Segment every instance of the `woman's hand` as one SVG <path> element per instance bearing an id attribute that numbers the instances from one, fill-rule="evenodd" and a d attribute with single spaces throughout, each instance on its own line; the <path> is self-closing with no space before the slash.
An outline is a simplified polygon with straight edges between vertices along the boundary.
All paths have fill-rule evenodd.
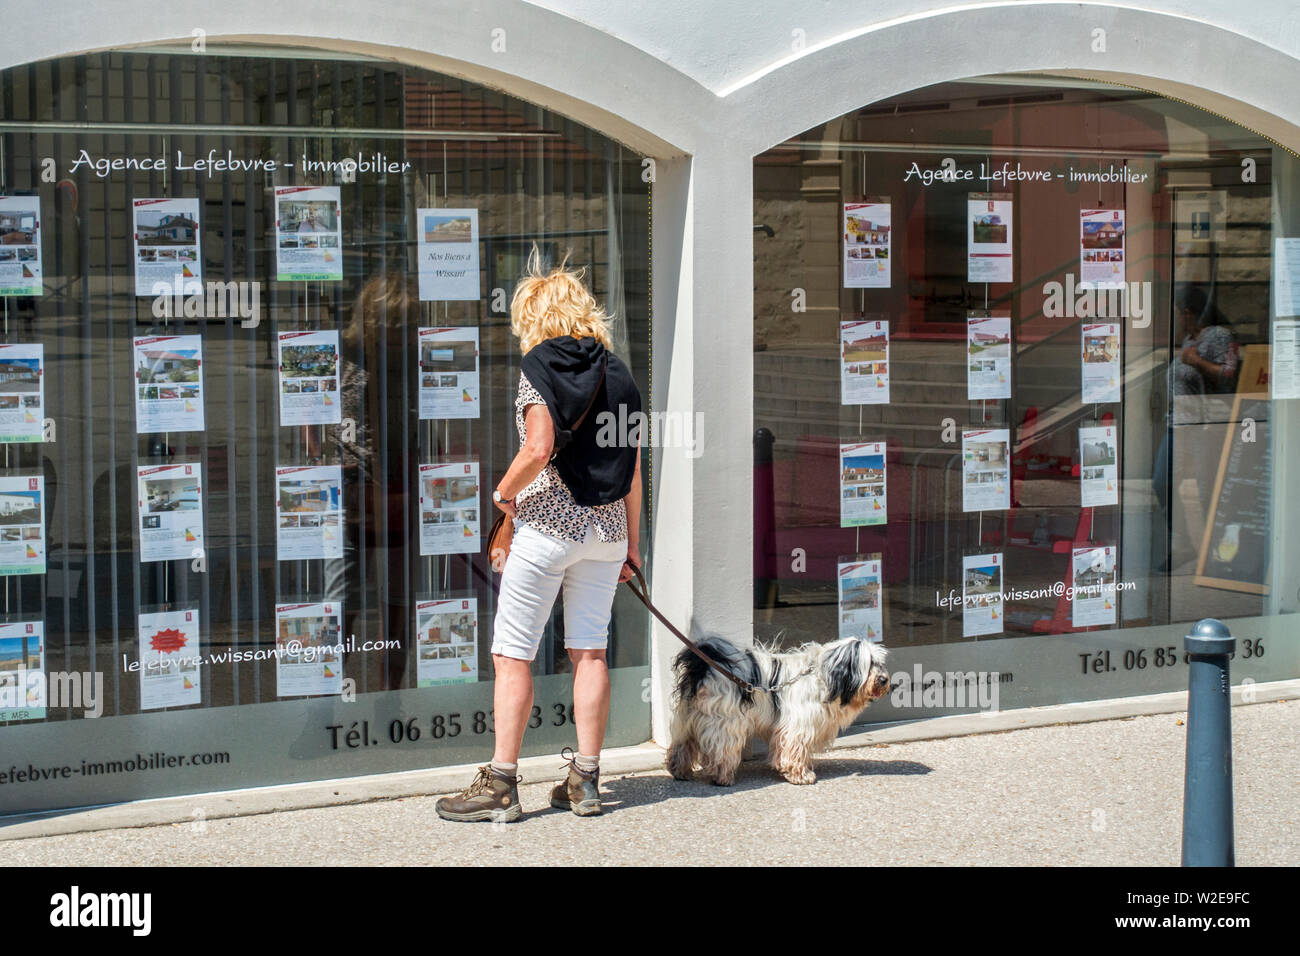
<path id="1" fill-rule="evenodd" d="M 1198 356 L 1196 343 L 1193 342 L 1185 346 L 1181 352 L 1180 357 L 1183 362 L 1194 367 L 1197 365 Z"/>
<path id="2" fill-rule="evenodd" d="M 638 545 L 629 541 L 628 552 L 619 576 L 619 583 L 626 582 L 634 577 L 633 568 L 640 569 L 641 563 Z"/>
<path id="3" fill-rule="evenodd" d="M 502 502 L 493 501 L 497 508 L 508 515 L 513 519 L 517 517 L 516 509 L 514 499 L 510 499 Z"/>

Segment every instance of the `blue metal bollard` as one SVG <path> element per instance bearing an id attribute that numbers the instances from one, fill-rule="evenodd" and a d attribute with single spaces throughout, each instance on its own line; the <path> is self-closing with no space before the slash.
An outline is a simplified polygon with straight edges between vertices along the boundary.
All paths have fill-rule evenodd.
<path id="1" fill-rule="evenodd" d="M 1182 866 L 1234 866 L 1229 655 L 1235 650 L 1235 641 L 1226 625 L 1216 619 L 1202 619 L 1184 639 L 1185 649 L 1190 656 L 1182 852 Z"/>

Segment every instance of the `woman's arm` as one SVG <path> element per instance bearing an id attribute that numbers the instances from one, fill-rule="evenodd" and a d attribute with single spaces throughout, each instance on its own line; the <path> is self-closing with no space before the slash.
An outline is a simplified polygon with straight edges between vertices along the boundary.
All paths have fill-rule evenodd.
<path id="1" fill-rule="evenodd" d="M 502 497 L 510 500 L 505 504 L 496 504 L 499 508 L 514 517 L 516 512 L 513 499 L 539 475 L 549 462 L 554 444 L 553 424 L 549 410 L 543 403 L 533 403 L 525 408 L 525 441 L 496 489 Z"/>
<path id="2" fill-rule="evenodd" d="M 1204 376 L 1212 376 L 1221 382 L 1228 382 L 1236 372 L 1237 363 L 1235 351 L 1230 340 L 1223 348 L 1224 357 L 1222 362 L 1217 363 L 1199 354 L 1197 342 L 1190 344 L 1182 349 L 1181 358 L 1184 363 L 1190 365 Z"/>
<path id="3" fill-rule="evenodd" d="M 627 563 L 638 569 L 641 565 L 639 542 L 640 520 L 642 497 L 642 482 L 640 470 L 641 450 L 639 435 L 634 473 L 630 489 L 624 500 L 627 515 L 628 545 Z M 628 580 L 633 576 L 632 572 L 627 566 L 620 573 L 620 582 Z"/>

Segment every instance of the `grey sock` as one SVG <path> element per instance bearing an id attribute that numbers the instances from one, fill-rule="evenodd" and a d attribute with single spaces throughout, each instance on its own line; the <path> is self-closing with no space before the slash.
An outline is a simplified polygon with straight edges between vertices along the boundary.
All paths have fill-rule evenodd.
<path id="1" fill-rule="evenodd" d="M 491 764 L 492 773 L 501 778 L 512 782 L 515 780 L 518 763 L 502 763 L 494 761 Z"/>
<path id="2" fill-rule="evenodd" d="M 575 766 L 584 773 L 591 774 L 599 769 L 599 754 L 592 756 L 588 756 L 580 754 L 575 757 Z"/>

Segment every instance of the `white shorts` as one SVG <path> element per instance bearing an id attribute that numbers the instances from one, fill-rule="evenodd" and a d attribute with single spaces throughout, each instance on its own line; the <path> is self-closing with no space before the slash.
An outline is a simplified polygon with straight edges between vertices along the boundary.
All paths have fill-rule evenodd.
<path id="1" fill-rule="evenodd" d="M 607 645 L 612 605 L 622 564 L 627 554 L 627 539 L 609 542 L 601 541 L 590 523 L 583 543 L 562 540 L 517 522 L 502 576 L 495 619 L 492 653 L 529 662 L 534 659 L 558 593 L 563 586 L 565 647 L 569 649 L 604 649 Z"/>

